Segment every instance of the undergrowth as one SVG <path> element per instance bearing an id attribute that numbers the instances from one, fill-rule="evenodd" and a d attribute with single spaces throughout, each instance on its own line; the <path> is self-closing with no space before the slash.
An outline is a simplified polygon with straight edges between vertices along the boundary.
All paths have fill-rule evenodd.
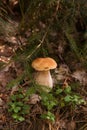
<path id="1" fill-rule="evenodd" d="M 24 92 L 24 90 L 22 88 L 20 89 L 11 96 L 10 97 L 8 104 L 8 112 L 10 112 L 12 116 L 15 121 L 24 121 L 28 116 L 30 112 L 31 110 L 32 112 L 32 105 L 34 105 L 39 102 L 40 104 L 40 106 L 43 110 L 42 114 L 40 114 L 40 118 L 49 120 L 53 122 L 54 120 L 55 122 L 55 116 L 54 111 L 57 106 L 60 111 L 62 108 L 72 106 L 72 110 L 74 110 L 76 106 L 83 104 L 85 105 L 86 103 L 84 99 L 79 95 L 78 94 L 78 93 L 73 92 L 71 88 L 71 86 L 66 86 L 66 88 L 61 87 L 63 86 L 58 86 L 58 85 L 56 86 L 54 91 L 52 90 L 48 93 L 44 91 L 39 87 L 42 87 L 38 85 L 34 86 L 36 85 L 33 86 L 29 88 Z M 32 103 L 33 102 L 29 103 L 30 99 L 34 94 L 37 94 L 40 98 L 40 100 L 34 104 Z"/>

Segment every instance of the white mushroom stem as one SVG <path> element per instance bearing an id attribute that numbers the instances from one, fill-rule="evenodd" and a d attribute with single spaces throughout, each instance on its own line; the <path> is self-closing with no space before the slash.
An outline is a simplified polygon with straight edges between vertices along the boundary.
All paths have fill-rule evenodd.
<path id="1" fill-rule="evenodd" d="M 38 71 L 35 75 L 35 80 L 37 84 L 47 86 L 49 90 L 50 89 L 53 87 L 53 82 L 52 77 L 50 73 L 50 71 Z M 44 88 L 44 90 L 45 90 L 45 89 Z"/>

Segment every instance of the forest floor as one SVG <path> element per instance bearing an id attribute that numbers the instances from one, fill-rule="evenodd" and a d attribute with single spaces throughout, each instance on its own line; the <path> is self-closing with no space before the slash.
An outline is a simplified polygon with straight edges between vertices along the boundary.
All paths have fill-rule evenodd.
<path id="1" fill-rule="evenodd" d="M 21 49 L 21 44 L 20 46 L 21 40 L 25 47 L 26 43 L 26 38 L 21 36 L 17 37 L 13 35 L 9 36 L 9 38 L 6 38 L 7 34 L 4 34 L 6 35 L 2 37 L 1 35 L 0 40 L 0 130 L 47 130 L 87 130 L 87 71 L 81 64 L 76 61 L 75 56 L 73 60 L 73 56 L 72 52 L 66 53 L 64 54 L 67 61 L 67 65 L 64 61 L 64 63 L 58 63 L 58 67 L 54 70 L 54 72 L 53 76 L 57 75 L 56 76 L 57 78 L 54 77 L 54 87 L 57 82 L 57 80 L 62 82 L 63 85 L 70 84 L 74 83 L 73 84 L 72 87 L 74 91 L 78 93 L 85 102 L 85 103 L 78 105 L 77 104 L 73 110 L 71 105 L 67 107 L 66 105 L 65 107 L 60 109 L 59 106 L 56 106 L 53 110 L 54 115 L 55 113 L 55 120 L 54 122 L 48 121 L 50 120 L 44 119 L 44 120 L 40 118 L 40 115 L 45 111 L 45 107 L 41 105 L 40 101 L 39 101 L 35 99 L 35 103 L 31 103 L 31 110 L 29 114 L 27 116 L 26 114 L 25 120 L 20 122 L 14 120 L 10 112 L 8 112 L 8 104 L 10 100 L 11 95 L 13 95 L 17 90 L 18 92 L 18 87 L 21 88 L 23 88 L 23 92 L 27 91 L 26 90 L 26 86 L 29 86 L 30 81 L 26 78 L 24 82 L 18 85 L 19 86 L 16 85 L 10 88 L 7 87 L 9 83 L 15 79 L 22 74 L 24 70 L 23 69 L 20 63 L 10 59 L 16 54 L 16 50 L 19 49 Z M 17 24 L 18 24 L 17 17 L 15 21 L 14 19 L 14 24 L 16 28 Z M 58 50 L 54 46 L 54 51 L 56 54 Z M 30 31 L 26 34 L 29 36 L 30 35 Z M 10 24 L 6 28 L 11 27 Z M 78 82 L 79 85 L 75 86 Z M 37 95 L 34 97 L 37 98 Z M 61 60 L 61 56 L 59 56 L 60 58 Z M 4 67 L 1 66 L 3 65 Z M 62 72 L 61 70 L 62 67 Z M 72 67 L 72 71 L 71 69 Z"/>
<path id="2" fill-rule="evenodd" d="M 0 71 L 0 130 L 26 130 L 40 130 L 40 129 L 44 130 L 48 129 L 46 130 L 87 130 L 87 107 L 86 103 L 85 105 L 76 106 L 78 107 L 74 110 L 72 112 L 71 109 L 66 107 L 66 110 L 59 115 L 58 114 L 56 111 L 55 116 L 56 114 L 56 119 L 55 123 L 52 123 L 46 120 L 40 120 L 37 115 L 42 111 L 42 108 L 40 108 L 39 103 L 35 103 L 33 107 L 32 106 L 32 111 L 28 118 L 26 118 L 26 120 L 22 122 L 15 122 L 12 118 L 8 111 L 8 104 L 10 96 L 14 93 L 15 89 L 11 88 L 10 90 L 6 87 L 8 83 L 17 77 L 17 75 L 21 74 L 22 70 L 19 63 L 11 62 L 9 64 L 9 62 L 11 58 L 14 53 L 12 46 L 7 45 L 2 39 L 0 42 L 0 64 L 6 63 L 7 65 L 3 68 Z M 74 76 L 74 79 L 80 83 L 80 87 L 76 90 L 80 95 L 82 97 L 87 101 L 87 80 L 86 82 L 87 76 L 86 71 L 82 69 L 83 70 L 77 70 L 73 73 L 77 76 Z M 23 83 L 22 86 L 23 88 Z"/>

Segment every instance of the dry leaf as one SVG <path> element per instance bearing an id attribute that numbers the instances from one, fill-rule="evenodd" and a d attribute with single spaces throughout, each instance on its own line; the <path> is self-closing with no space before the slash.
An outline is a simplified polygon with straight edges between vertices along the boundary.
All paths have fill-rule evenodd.
<path id="1" fill-rule="evenodd" d="M 57 80 L 62 80 L 66 79 L 66 78 L 69 74 L 70 71 L 67 65 L 66 64 L 62 64 L 59 66 L 60 67 L 55 70 Z"/>
<path id="2" fill-rule="evenodd" d="M 72 78 L 73 77 L 81 83 L 81 84 L 86 85 L 87 83 L 87 72 L 86 74 L 85 70 L 78 70 L 76 71 L 72 74 Z"/>
<path id="3" fill-rule="evenodd" d="M 0 107 L 3 106 L 4 102 L 0 97 Z"/>
<path id="4" fill-rule="evenodd" d="M 11 91 L 11 95 L 15 93 L 14 92 L 18 91 L 18 86 L 16 85 L 14 86 L 13 86 Z"/>
<path id="5" fill-rule="evenodd" d="M 40 96 L 36 94 L 32 94 L 32 96 L 30 98 L 29 103 L 31 104 L 35 104 L 41 100 L 41 97 Z"/>

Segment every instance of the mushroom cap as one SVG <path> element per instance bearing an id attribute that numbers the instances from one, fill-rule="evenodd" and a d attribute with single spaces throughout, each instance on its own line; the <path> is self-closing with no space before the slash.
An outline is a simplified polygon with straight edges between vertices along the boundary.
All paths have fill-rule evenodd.
<path id="1" fill-rule="evenodd" d="M 57 64 L 55 60 L 49 57 L 45 57 L 47 58 L 39 58 L 35 59 L 32 63 L 32 66 L 35 70 L 40 71 L 46 71 L 51 69 L 55 69 L 57 66 Z"/>

